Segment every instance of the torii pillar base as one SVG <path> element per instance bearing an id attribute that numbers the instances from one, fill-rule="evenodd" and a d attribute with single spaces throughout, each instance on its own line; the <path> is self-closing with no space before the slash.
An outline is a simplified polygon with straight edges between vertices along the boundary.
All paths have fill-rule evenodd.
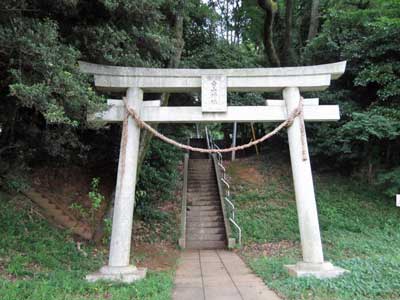
<path id="1" fill-rule="evenodd" d="M 342 268 L 333 265 L 329 262 L 317 263 L 311 263 L 299 262 L 294 265 L 286 265 L 284 266 L 288 271 L 290 275 L 297 277 L 308 277 L 312 276 L 321 279 L 325 279 L 334 278 L 342 275 L 348 271 Z"/>
<path id="2" fill-rule="evenodd" d="M 90 282 L 103 281 L 110 281 L 127 283 L 131 283 L 138 280 L 145 278 L 147 272 L 147 268 L 138 268 L 134 266 L 130 265 L 131 266 L 119 267 L 103 266 L 98 272 L 90 274 L 86 276 L 86 280 Z"/>

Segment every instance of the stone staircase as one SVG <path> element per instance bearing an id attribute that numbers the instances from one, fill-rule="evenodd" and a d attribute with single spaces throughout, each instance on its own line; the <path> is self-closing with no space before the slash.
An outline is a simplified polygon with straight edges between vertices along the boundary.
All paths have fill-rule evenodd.
<path id="1" fill-rule="evenodd" d="M 28 190 L 22 191 L 23 195 L 35 203 L 42 208 L 44 213 L 47 217 L 50 222 L 54 224 L 70 230 L 75 234 L 85 239 L 90 240 L 92 239 L 94 232 L 88 224 L 83 222 L 68 212 L 68 208 L 47 197 L 41 193 L 32 189 Z"/>
<path id="2" fill-rule="evenodd" d="M 224 221 L 219 194 L 217 180 L 214 168 L 213 161 L 203 154 L 195 153 L 190 153 L 190 157 L 188 167 L 188 181 L 186 223 L 186 249 L 221 249 L 226 248 L 227 244 Z"/>

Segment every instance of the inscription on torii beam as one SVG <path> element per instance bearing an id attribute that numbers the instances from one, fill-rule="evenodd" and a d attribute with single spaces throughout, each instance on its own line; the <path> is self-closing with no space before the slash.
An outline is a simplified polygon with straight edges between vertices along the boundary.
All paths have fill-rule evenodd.
<path id="1" fill-rule="evenodd" d="M 201 89 L 201 100 L 202 112 L 227 112 L 227 80 L 226 76 L 220 75 L 205 75 L 201 77 L 202 84 Z"/>

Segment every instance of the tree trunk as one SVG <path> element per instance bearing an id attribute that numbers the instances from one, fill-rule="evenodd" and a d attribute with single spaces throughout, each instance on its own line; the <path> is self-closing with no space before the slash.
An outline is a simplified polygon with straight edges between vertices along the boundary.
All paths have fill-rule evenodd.
<path id="1" fill-rule="evenodd" d="M 274 19 L 278 8 L 277 3 L 272 0 L 258 0 L 259 6 L 264 9 L 265 13 L 264 25 L 263 44 L 264 42 L 265 53 L 272 67 L 280 67 L 280 61 L 278 56 L 276 52 L 275 46 L 273 40 L 273 29 Z"/>
<path id="2" fill-rule="evenodd" d="M 177 68 L 179 65 L 184 47 L 183 30 L 183 23 L 184 19 L 183 15 L 182 4 L 179 10 L 175 16 L 174 24 L 173 25 L 175 44 L 175 53 L 170 58 L 168 65 L 169 68 Z M 147 152 L 149 148 L 153 135 L 147 131 L 144 130 L 141 134 L 141 138 L 139 148 L 138 160 L 137 173 L 137 180 L 138 180 L 141 168 Z M 169 99 L 170 95 L 167 93 L 163 93 L 161 96 L 161 106 L 167 106 Z M 153 128 L 157 129 L 158 124 L 153 124 Z"/>
<path id="3" fill-rule="evenodd" d="M 311 13 L 309 29 L 308 36 L 308 42 L 312 40 L 318 33 L 319 23 L 319 0 L 313 0 L 312 2 Z"/>
<path id="4" fill-rule="evenodd" d="M 292 40 L 293 18 L 293 0 L 285 0 L 285 29 L 284 38 L 282 58 L 282 64 L 283 66 L 287 66 L 293 63 L 293 57 Z"/>

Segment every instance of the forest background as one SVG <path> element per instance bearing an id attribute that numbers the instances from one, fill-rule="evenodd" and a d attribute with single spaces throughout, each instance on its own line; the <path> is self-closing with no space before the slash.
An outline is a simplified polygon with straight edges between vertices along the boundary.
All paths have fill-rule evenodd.
<path id="1" fill-rule="evenodd" d="M 345 175 L 357 176 L 384 191 L 389 198 L 400 192 L 400 0 L 260 0 L 256 1 L 244 0 L 57 0 L 53 1 L 33 0 L 3 0 L 0 4 L 0 176 L 3 186 L 16 190 L 29 186 L 28 171 L 43 165 L 55 167 L 76 166 L 92 169 L 107 169 L 110 175 L 115 177 L 120 141 L 120 125 L 96 126 L 85 121 L 88 113 L 104 108 L 107 96 L 95 91 L 90 77 L 79 72 L 78 59 L 94 63 L 137 67 L 184 68 L 245 68 L 313 65 L 347 60 L 346 74 L 326 91 L 318 93 L 321 104 L 339 104 L 341 109 L 341 121 L 331 123 L 307 124 L 312 161 L 318 169 L 340 172 Z M 151 138 L 149 134 L 143 133 L 141 139 L 140 158 L 141 166 L 137 196 L 140 204 L 168 192 L 172 183 L 171 177 L 176 175 L 176 164 L 181 158 L 173 148 Z M 146 95 L 144 100 L 161 98 L 164 105 L 200 105 L 195 94 Z M 254 105 L 262 103 L 268 95 L 251 93 L 229 93 L 228 100 L 231 105 Z M 183 141 L 195 132 L 193 126 L 164 125 L 159 128 L 163 133 Z M 231 125 L 215 125 L 214 130 L 227 139 L 232 130 Z M 249 125 L 239 126 L 239 136 L 251 138 Z M 256 124 L 258 136 L 270 130 L 272 125 Z M 286 142 L 284 134 L 278 138 L 280 144 Z"/>

